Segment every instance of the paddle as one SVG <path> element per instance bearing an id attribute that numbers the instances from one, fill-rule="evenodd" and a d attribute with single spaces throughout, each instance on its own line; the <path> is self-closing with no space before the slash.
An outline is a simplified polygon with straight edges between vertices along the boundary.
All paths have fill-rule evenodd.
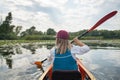
<path id="1" fill-rule="evenodd" d="M 80 39 L 82 37 L 86 34 L 92 31 L 100 25 L 112 17 L 118 12 L 116 11 L 112 11 L 114 12 L 111 12 L 103 17 L 92 27 L 88 30 L 83 33 L 76 38 Z M 72 44 L 74 41 L 71 41 Z"/>
<path id="2" fill-rule="evenodd" d="M 43 73 L 44 71 L 44 70 L 42 66 L 42 63 L 48 59 L 46 57 L 44 60 L 40 61 L 35 61 L 34 63 L 37 67 L 38 68 L 42 70 Z"/>

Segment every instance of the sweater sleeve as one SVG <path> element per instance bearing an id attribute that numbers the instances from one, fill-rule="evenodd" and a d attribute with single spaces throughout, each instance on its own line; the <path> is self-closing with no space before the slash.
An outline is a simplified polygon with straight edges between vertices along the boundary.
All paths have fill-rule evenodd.
<path id="1" fill-rule="evenodd" d="M 87 45 L 81 46 L 77 46 L 73 45 L 72 49 L 71 47 L 71 52 L 72 54 L 76 54 L 81 55 L 88 52 L 90 49 Z"/>
<path id="2" fill-rule="evenodd" d="M 48 59 L 49 62 L 53 62 L 54 60 L 55 48 L 54 47 L 50 50 L 50 54 L 49 54 L 47 59 Z"/>

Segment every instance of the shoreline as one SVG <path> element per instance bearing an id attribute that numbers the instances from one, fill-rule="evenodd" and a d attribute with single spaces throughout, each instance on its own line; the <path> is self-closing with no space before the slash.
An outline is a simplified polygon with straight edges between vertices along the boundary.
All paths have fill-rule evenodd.
<path id="1" fill-rule="evenodd" d="M 54 44 L 54 41 L 56 40 L 0 40 L 0 46 L 6 45 L 10 45 L 21 44 L 27 44 L 25 43 L 32 44 L 44 44 L 42 45 L 47 44 L 52 44 L 50 45 Z M 90 46 L 103 46 L 108 47 L 106 46 L 116 47 L 120 47 L 120 39 L 111 39 L 109 40 L 80 40 L 83 42 L 89 45 Z"/>

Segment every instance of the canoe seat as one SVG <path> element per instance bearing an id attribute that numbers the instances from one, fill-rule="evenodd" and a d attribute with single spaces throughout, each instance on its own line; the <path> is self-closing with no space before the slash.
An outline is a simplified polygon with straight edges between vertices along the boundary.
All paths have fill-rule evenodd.
<path id="1" fill-rule="evenodd" d="M 81 75 L 79 71 L 54 71 L 52 74 L 52 80 L 81 80 Z"/>

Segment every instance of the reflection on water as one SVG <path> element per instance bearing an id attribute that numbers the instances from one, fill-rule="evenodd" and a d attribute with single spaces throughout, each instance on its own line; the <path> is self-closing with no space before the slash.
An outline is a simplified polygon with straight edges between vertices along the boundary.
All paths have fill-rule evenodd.
<path id="1" fill-rule="evenodd" d="M 11 45 L 7 45 L 7 46 L 0 47 L 0 54 L 3 58 L 0 59 L 5 59 L 6 61 L 6 66 L 7 64 L 9 69 L 10 68 L 11 70 L 12 66 L 12 62 L 13 62 L 12 58 L 16 56 L 21 56 L 20 58 L 22 59 L 23 58 L 22 55 L 25 55 L 27 51 L 28 55 L 25 56 L 29 56 L 33 54 L 39 53 L 40 52 L 38 51 L 42 51 L 40 50 L 39 49 L 43 48 L 44 49 L 43 47 L 45 46 L 33 44 L 28 44 L 26 45 L 13 45 L 15 46 Z M 51 46 L 52 45 L 47 45 L 47 50 L 49 48 L 50 50 Z M 44 51 L 42 50 L 43 51 L 42 52 L 46 52 Z M 25 54 L 23 54 L 24 52 Z M 20 57 L 16 57 L 18 58 Z"/>
<path id="2" fill-rule="evenodd" d="M 99 47 L 101 48 L 97 48 L 93 49 L 88 53 L 82 56 L 83 60 L 84 63 L 89 70 L 94 74 L 97 79 L 98 80 L 120 80 L 120 75 L 119 77 L 120 71 L 120 49 L 111 47 L 107 47 L 103 48 Z"/>
<path id="3" fill-rule="evenodd" d="M 45 46 L 33 44 L 29 44 L 25 45 L 27 44 L 23 45 L 18 44 L 16 45 L 7 45 L 0 47 L 0 80 L 36 80 L 41 74 L 42 72 L 39 68 L 38 70 L 35 64 L 34 66 L 34 62 L 36 61 L 40 61 L 44 60 L 47 56 L 49 52 L 49 51 Z M 43 69 L 46 69 L 46 66 L 49 64 L 44 63 L 43 65 Z"/>
<path id="4" fill-rule="evenodd" d="M 4 47 L 0 47 L 0 55 L 2 55 L 6 61 L 6 64 L 9 66 L 7 67 L 11 69 L 12 67 L 12 55 L 14 55 L 13 48 L 12 46 L 2 46 Z"/>
<path id="5" fill-rule="evenodd" d="M 36 61 L 41 61 L 45 59 L 48 55 L 49 51 L 49 49 L 51 49 L 53 45 L 46 45 L 32 44 L 18 44 L 16 45 L 9 45 L 0 47 L 0 80 L 37 80 L 37 79 L 42 73 L 42 71 L 36 68 L 38 67 L 32 64 Z M 111 47 L 100 47 L 96 46 L 92 47 L 91 45 L 91 51 L 83 55 L 79 56 L 78 56 L 89 70 L 94 74 L 97 79 L 98 80 L 120 80 L 119 73 L 120 75 L 120 50 L 119 48 Z M 47 61 L 43 63 L 43 69 L 45 70 L 49 64 L 48 63 Z"/>

